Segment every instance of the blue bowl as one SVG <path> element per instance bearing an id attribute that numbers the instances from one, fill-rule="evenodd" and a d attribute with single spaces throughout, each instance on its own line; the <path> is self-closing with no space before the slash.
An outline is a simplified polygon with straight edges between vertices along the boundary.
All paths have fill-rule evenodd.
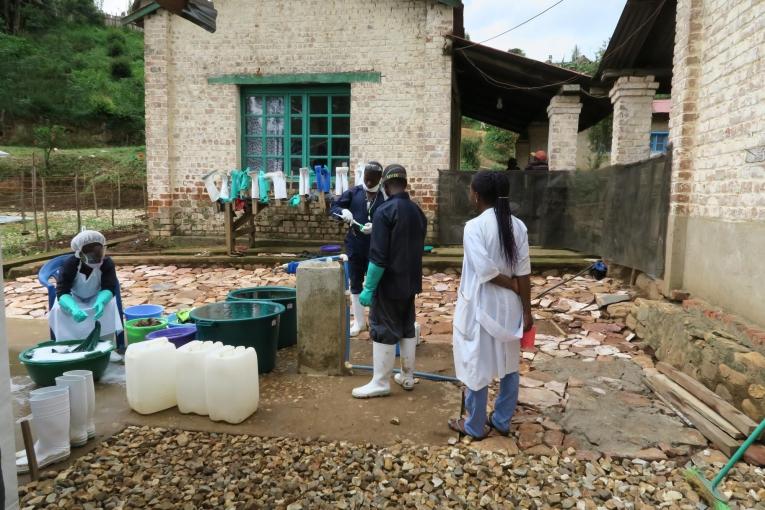
<path id="1" fill-rule="evenodd" d="M 175 328 L 170 328 L 154 331 L 148 334 L 145 338 L 148 340 L 156 338 L 165 337 L 173 343 L 177 348 L 195 339 L 197 330 L 195 325 L 182 325 Z"/>
<path id="2" fill-rule="evenodd" d="M 152 318 L 162 318 L 165 308 L 159 305 L 145 304 L 147 305 L 140 305 L 129 307 L 124 309 L 125 320 L 127 321 L 135 319 Z"/>

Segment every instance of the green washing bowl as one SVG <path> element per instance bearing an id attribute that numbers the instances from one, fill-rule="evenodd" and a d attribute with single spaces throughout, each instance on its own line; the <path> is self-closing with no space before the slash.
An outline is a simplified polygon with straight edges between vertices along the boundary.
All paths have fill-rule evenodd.
<path id="1" fill-rule="evenodd" d="M 297 323 L 296 290 L 294 287 L 277 286 L 264 286 L 239 289 L 230 291 L 227 296 L 227 301 L 249 301 L 254 300 L 269 301 L 281 304 L 285 307 L 285 311 L 281 316 L 279 326 L 279 334 L 278 349 L 292 346 L 297 343 Z"/>
<path id="2" fill-rule="evenodd" d="M 34 361 L 32 356 L 35 349 L 54 345 L 78 345 L 84 340 L 71 340 L 67 341 L 48 341 L 40 343 L 33 347 L 25 350 L 19 354 L 19 360 L 25 367 L 31 379 L 39 386 L 55 386 L 55 378 L 68 371 L 75 370 L 88 370 L 92 372 L 94 381 L 98 381 L 102 376 L 108 366 L 110 354 L 114 347 L 109 347 L 108 351 L 99 351 L 93 352 L 80 359 L 60 361 Z"/>
<path id="3" fill-rule="evenodd" d="M 136 319 L 130 320 L 125 323 L 125 329 L 128 345 L 134 343 L 144 341 L 149 333 L 159 330 L 167 328 L 168 321 L 164 318 L 153 318 L 161 323 L 155 326 L 141 327 L 135 326 L 135 323 L 147 319 L 143 318 L 141 319 Z"/>
<path id="4" fill-rule="evenodd" d="M 286 310 L 284 305 L 269 301 L 260 301 L 246 300 L 219 302 L 202 306 L 193 310 L 190 315 L 197 327 L 197 340 L 219 341 L 226 345 L 252 347 L 256 350 L 258 357 L 258 373 L 267 373 L 275 368 L 279 334 L 280 316 Z"/>

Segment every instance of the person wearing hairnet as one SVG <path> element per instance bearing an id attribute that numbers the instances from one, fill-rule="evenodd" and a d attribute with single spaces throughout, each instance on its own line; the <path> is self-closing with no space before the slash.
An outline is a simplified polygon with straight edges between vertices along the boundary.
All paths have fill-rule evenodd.
<path id="1" fill-rule="evenodd" d="M 106 238 L 98 231 L 86 230 L 76 235 L 70 243 L 74 254 L 66 260 L 61 268 L 56 290 L 57 298 L 49 314 L 49 324 L 57 341 L 86 339 L 93 329 L 96 321 L 100 321 L 102 338 L 106 338 L 122 331 L 122 325 L 114 297 L 117 291 L 118 282 L 114 262 L 105 255 Z"/>
<path id="2" fill-rule="evenodd" d="M 372 230 L 372 219 L 375 211 L 385 201 L 380 185 L 383 169 L 379 162 L 371 161 L 365 165 L 362 184 L 348 189 L 333 202 L 331 213 L 348 224 L 349 228 L 345 240 L 345 248 L 348 259 L 348 270 L 349 274 L 353 320 L 350 329 L 350 336 L 357 336 L 360 331 L 364 330 L 366 325 L 364 308 L 361 304 L 359 297 L 363 289 L 363 283 L 369 261 L 370 237 Z"/>

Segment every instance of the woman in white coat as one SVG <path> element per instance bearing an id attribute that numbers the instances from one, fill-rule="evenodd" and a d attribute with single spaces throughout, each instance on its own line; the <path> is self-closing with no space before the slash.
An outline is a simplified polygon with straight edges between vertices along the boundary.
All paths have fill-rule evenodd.
<path id="1" fill-rule="evenodd" d="M 480 214 L 465 225 L 463 240 L 464 258 L 453 329 L 453 348 L 456 377 L 466 386 L 465 405 L 467 416 L 448 421 L 450 428 L 479 440 L 486 437 L 492 428 L 504 435 L 509 434 L 510 422 L 517 403 L 519 384 L 520 338 L 533 324 L 530 302 L 530 263 L 527 230 L 522 221 L 511 215 L 509 200 L 509 179 L 504 172 L 481 171 L 474 175 L 468 196 Z M 488 386 L 494 378 L 500 379 L 500 390 L 494 405 L 494 411 L 486 418 Z"/>
<path id="2" fill-rule="evenodd" d="M 101 338 L 108 338 L 122 331 L 122 325 L 114 297 L 117 290 L 118 282 L 114 262 L 105 255 L 105 237 L 98 231 L 82 231 L 71 240 L 71 247 L 74 252 L 73 256 L 66 260 L 61 268 L 56 290 L 57 299 L 49 314 L 49 324 L 57 341 L 85 339 L 91 333 L 97 320 L 101 323 Z"/>

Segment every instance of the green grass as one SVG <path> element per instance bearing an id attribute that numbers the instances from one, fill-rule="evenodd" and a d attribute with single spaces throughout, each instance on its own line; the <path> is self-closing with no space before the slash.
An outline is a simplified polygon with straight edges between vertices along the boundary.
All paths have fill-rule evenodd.
<path id="1" fill-rule="evenodd" d="M 44 252 L 42 241 L 44 234 L 42 213 L 38 213 L 38 222 L 40 238 L 38 243 L 35 234 L 34 222 L 31 214 L 27 214 L 26 228 L 22 223 L 16 223 L 0 225 L 0 244 L 2 248 L 2 256 L 4 260 L 37 254 Z M 132 209 L 115 210 L 115 226 L 111 225 L 111 209 L 101 209 L 97 217 L 94 210 L 81 210 L 82 224 L 85 228 L 100 231 L 108 236 L 108 232 L 114 230 L 124 230 L 130 228 L 138 228 L 143 222 L 144 211 Z M 51 249 L 68 248 L 70 239 L 77 233 L 76 211 L 54 211 L 48 213 L 51 244 Z M 0 214 L 19 215 L 18 211 L 0 211 Z M 24 234 L 25 228 L 28 233 Z"/>

